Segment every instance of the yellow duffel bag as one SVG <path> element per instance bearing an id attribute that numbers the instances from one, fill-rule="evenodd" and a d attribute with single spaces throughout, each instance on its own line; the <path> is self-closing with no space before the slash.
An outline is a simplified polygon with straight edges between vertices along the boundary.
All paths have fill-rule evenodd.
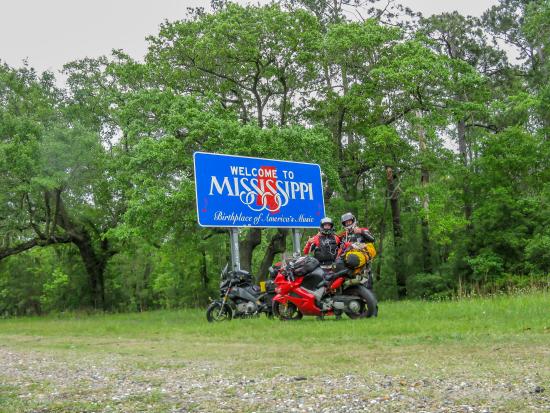
<path id="1" fill-rule="evenodd" d="M 372 261 L 377 254 L 375 247 L 373 243 L 367 243 L 365 246 L 365 247 L 370 258 Z"/>
<path id="2" fill-rule="evenodd" d="M 349 251 L 345 255 L 344 259 L 347 264 L 354 270 L 353 273 L 356 274 L 360 273 L 367 263 L 371 260 L 376 256 L 376 249 L 372 243 L 367 244 L 359 243 L 355 243 Z"/>
<path id="3" fill-rule="evenodd" d="M 375 257 L 377 253 L 373 243 L 353 243 L 351 246 L 350 251 L 358 251 L 363 252 L 367 254 L 367 261 L 371 260 Z"/>

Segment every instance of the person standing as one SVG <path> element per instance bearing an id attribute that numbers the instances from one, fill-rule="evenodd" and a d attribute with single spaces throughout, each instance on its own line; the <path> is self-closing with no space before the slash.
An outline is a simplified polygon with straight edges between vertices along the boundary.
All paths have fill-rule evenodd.
<path id="1" fill-rule="evenodd" d="M 322 267 L 327 267 L 332 265 L 337 257 L 339 248 L 341 243 L 340 237 L 335 234 L 333 219 L 324 216 L 320 223 L 320 231 L 314 236 L 309 238 L 303 250 L 303 254 L 307 255 L 312 252 L 314 256 L 320 263 Z"/>
<path id="2" fill-rule="evenodd" d="M 372 290 L 373 284 L 373 280 L 370 262 L 376 253 L 372 245 L 369 249 L 367 245 L 375 242 L 375 238 L 371 233 L 368 228 L 359 226 L 355 217 L 351 212 L 341 215 L 341 222 L 345 230 L 337 236 L 342 240 L 339 251 L 339 255 L 343 254 L 352 247 L 353 244 L 364 244 L 363 250 L 367 254 L 369 258 L 363 271 L 365 271 L 367 278 L 367 288 Z"/>

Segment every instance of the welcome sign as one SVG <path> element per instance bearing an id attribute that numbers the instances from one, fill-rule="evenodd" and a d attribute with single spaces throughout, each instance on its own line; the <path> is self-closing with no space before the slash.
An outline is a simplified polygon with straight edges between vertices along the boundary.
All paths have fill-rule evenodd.
<path id="1" fill-rule="evenodd" d="M 194 163 L 198 224 L 204 227 L 259 227 L 316 228 L 325 212 L 320 166 L 315 164 L 256 158 L 199 152 L 194 152 Z"/>

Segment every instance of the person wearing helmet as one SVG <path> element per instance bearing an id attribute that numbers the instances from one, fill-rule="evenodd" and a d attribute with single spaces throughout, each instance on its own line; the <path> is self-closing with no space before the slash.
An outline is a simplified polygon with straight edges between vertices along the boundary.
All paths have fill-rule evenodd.
<path id="1" fill-rule="evenodd" d="M 321 266 L 328 266 L 332 265 L 338 254 L 339 247 L 341 242 L 340 238 L 335 233 L 334 224 L 331 218 L 326 217 L 320 220 L 320 231 L 314 236 L 308 239 L 303 251 L 304 256 L 312 252 L 315 258 L 320 262 Z"/>
<path id="2" fill-rule="evenodd" d="M 344 228 L 344 231 L 338 235 L 341 241 L 341 243 L 338 255 L 342 255 L 351 245 L 356 243 L 367 244 L 375 242 L 375 238 L 370 232 L 368 228 L 360 227 L 358 225 L 355 216 L 350 212 L 341 215 L 341 221 Z M 369 260 L 365 267 L 366 275 L 368 280 L 367 284 L 367 288 L 372 289 L 373 282 L 372 273 Z"/>
<path id="3" fill-rule="evenodd" d="M 358 226 L 355 216 L 349 212 L 342 215 L 341 220 L 343 226 L 345 230 L 340 234 L 338 235 L 343 243 L 349 242 L 350 243 L 375 243 L 375 238 L 370 232 L 368 228 L 363 228 Z"/>

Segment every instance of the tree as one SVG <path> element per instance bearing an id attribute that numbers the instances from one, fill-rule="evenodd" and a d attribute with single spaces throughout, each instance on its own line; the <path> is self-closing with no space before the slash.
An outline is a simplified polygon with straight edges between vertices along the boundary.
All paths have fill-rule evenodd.
<path id="1" fill-rule="evenodd" d="M 63 243 L 72 243 L 77 247 L 89 277 L 92 304 L 97 307 L 104 306 L 104 272 L 107 260 L 115 253 L 105 234 L 109 221 L 108 217 L 98 204 L 98 196 L 103 178 L 103 150 L 96 135 L 77 123 L 69 123 L 63 116 L 59 94 L 51 85 L 49 73 L 39 79 L 31 69 L 14 70 L 4 66 L 0 73 L 2 96 L 1 115 L 2 119 L 0 169 L 3 183 L 2 234 L 5 240 L 4 247 L 0 251 L 0 260 L 35 247 Z"/>
<path id="2" fill-rule="evenodd" d="M 499 289 L 508 278 L 525 284 L 526 276 L 544 277 L 550 267 L 548 253 L 550 218 L 550 166 L 549 7 L 545 0 L 500 0 L 481 20 L 450 13 L 423 18 L 388 1 L 292 0 L 264 6 L 241 6 L 225 0 L 215 0 L 212 14 L 196 8 L 183 20 L 163 23 L 158 34 L 149 37 L 149 50 L 143 63 L 116 49 L 109 57 L 86 58 L 66 64 L 67 88 L 59 90 L 51 73 L 39 75 L 27 66 L 17 70 L 4 65 L 0 69 L 0 213 L 0 313 L 32 313 L 83 306 L 121 310 L 142 310 L 202 304 L 217 288 L 217 272 L 230 259 L 226 230 L 197 227 L 192 152 L 201 151 L 315 162 L 323 167 L 327 213 L 334 217 L 351 210 L 379 238 L 375 288 L 380 298 L 446 296 L 464 288 Z M 287 229 L 242 229 L 241 265 L 263 278 L 273 260 L 288 247 Z M 519 60 L 513 65 L 499 46 L 503 42 L 518 49 Z"/>
<path id="3" fill-rule="evenodd" d="M 187 20 L 164 24 L 158 36 L 149 38 L 150 46 L 147 59 L 157 85 L 170 88 L 178 93 L 203 95 L 220 103 L 223 108 L 236 111 L 243 125 L 254 121 L 260 128 L 276 125 L 283 127 L 297 119 L 303 108 L 300 104 L 301 96 L 309 93 L 310 86 L 315 79 L 315 57 L 319 39 L 319 25 L 315 18 L 302 10 L 283 12 L 276 4 L 260 7 L 243 7 L 229 3 L 219 5 L 215 14 L 196 14 Z M 244 269 L 251 270 L 254 249 L 261 244 L 261 229 L 249 229 L 241 246 L 241 264 Z M 277 232 L 270 241 L 267 251 L 277 251 L 283 248 L 280 238 L 284 233 Z M 270 261 L 266 256 L 264 262 Z"/>
<path id="4" fill-rule="evenodd" d="M 469 166 L 472 161 L 472 128 L 480 127 L 491 130 L 495 128 L 488 119 L 486 108 L 490 98 L 486 88 L 493 81 L 493 85 L 498 85 L 503 78 L 507 62 L 504 53 L 490 46 L 486 35 L 483 30 L 479 19 L 470 16 L 466 17 L 454 12 L 429 17 L 420 20 L 420 30 L 433 40 L 432 46 L 439 53 L 451 59 L 453 74 L 453 88 L 449 91 L 451 95 L 447 105 L 456 124 L 456 135 L 460 158 L 464 166 L 465 177 L 463 185 L 464 199 L 464 213 L 466 220 L 470 220 L 472 212 L 472 197 L 469 186 Z"/>
<path id="5" fill-rule="evenodd" d="M 286 125 L 290 115 L 297 109 L 295 97 L 308 90 L 308 83 L 314 79 L 312 56 L 316 49 L 318 24 L 314 17 L 302 11 L 284 12 L 275 4 L 262 7 L 243 7 L 230 3 L 213 14 L 198 14 L 187 20 L 163 24 L 158 36 L 149 37 L 150 46 L 147 60 L 158 72 L 156 76 L 160 83 L 177 91 L 195 94 L 214 95 L 225 107 L 236 109 L 243 123 L 255 120 L 260 127 L 270 124 Z"/>
<path id="6" fill-rule="evenodd" d="M 330 26 L 326 38 L 327 64 L 345 68 L 339 95 L 329 89 L 323 89 L 324 100 L 317 102 L 322 109 L 315 116 L 331 119 L 326 113 L 333 110 L 343 115 L 338 123 L 338 133 L 334 134 L 341 159 L 339 175 L 343 186 L 343 197 L 347 200 L 361 200 L 358 196 L 359 183 L 364 181 L 364 177 L 375 174 L 377 170 L 383 169 L 383 177 L 391 210 L 397 281 L 401 297 L 406 296 L 406 279 L 402 248 L 403 230 L 401 222 L 400 193 L 401 170 L 408 169 L 407 163 L 415 149 L 405 138 L 403 127 L 408 116 L 418 110 L 435 111 L 441 100 L 442 91 L 449 78 L 446 60 L 437 56 L 416 39 L 405 40 L 400 30 L 382 26 L 375 20 L 369 20 L 362 23 L 350 23 Z M 442 87 L 436 86 L 443 81 Z"/>

